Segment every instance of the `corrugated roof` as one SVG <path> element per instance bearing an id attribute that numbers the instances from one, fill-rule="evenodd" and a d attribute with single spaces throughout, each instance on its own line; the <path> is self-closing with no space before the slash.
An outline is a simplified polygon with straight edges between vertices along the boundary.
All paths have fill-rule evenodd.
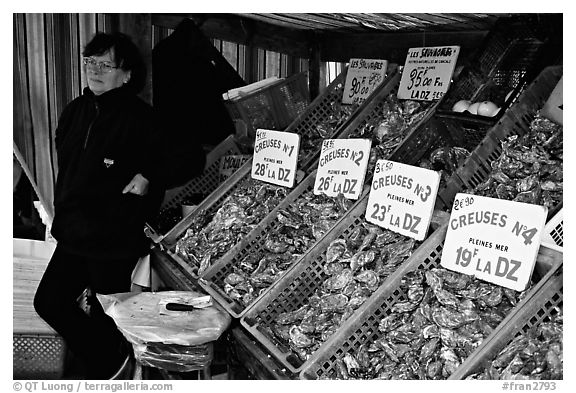
<path id="1" fill-rule="evenodd" d="M 483 14 L 479 13 L 473 14 L 447 13 L 420 13 L 416 14 L 410 13 L 390 13 L 386 14 L 374 13 L 245 13 L 237 15 L 286 28 L 297 30 L 308 30 L 350 32 L 366 32 L 370 33 L 381 32 L 402 32 L 437 31 L 490 30 L 497 18 L 508 14 Z"/>

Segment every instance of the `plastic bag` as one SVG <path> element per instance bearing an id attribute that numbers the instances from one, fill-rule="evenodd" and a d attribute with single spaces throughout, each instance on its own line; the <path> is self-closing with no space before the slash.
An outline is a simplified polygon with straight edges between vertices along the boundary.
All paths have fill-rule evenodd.
<path id="1" fill-rule="evenodd" d="M 162 368 L 171 371 L 185 372 L 198 369 L 208 364 L 212 358 L 211 348 L 207 343 L 217 340 L 230 324 L 231 319 L 229 314 L 213 305 L 189 311 L 171 311 L 166 309 L 166 303 L 192 304 L 196 298 L 206 295 L 193 291 L 168 291 L 162 292 L 123 293 L 108 295 L 96 294 L 104 310 L 115 322 L 118 328 L 133 346 L 136 359 L 144 365 Z"/>
<path id="2" fill-rule="evenodd" d="M 204 368 L 210 364 L 213 357 L 213 349 L 211 344 L 204 344 L 193 346 L 183 346 L 172 344 L 165 344 L 149 343 L 145 345 L 134 346 L 134 351 L 136 359 L 143 365 L 159 368 L 169 371 L 178 372 L 188 372 Z"/>

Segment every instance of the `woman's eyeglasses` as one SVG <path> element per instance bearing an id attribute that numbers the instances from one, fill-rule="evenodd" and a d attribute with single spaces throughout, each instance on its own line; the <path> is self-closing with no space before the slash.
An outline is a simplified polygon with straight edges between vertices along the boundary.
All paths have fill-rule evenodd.
<path id="1" fill-rule="evenodd" d="M 110 65 L 109 63 L 96 61 L 94 58 L 88 57 L 84 57 L 82 61 L 84 65 L 88 67 L 103 73 L 109 73 L 114 69 L 116 69 L 120 67 L 118 67 Z"/>

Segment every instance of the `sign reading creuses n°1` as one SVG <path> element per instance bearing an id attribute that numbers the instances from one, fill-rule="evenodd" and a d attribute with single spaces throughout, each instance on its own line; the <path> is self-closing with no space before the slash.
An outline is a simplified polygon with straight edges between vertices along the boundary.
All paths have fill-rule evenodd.
<path id="1" fill-rule="evenodd" d="M 382 227 L 413 238 L 417 240 L 424 240 L 431 220 L 439 184 L 440 176 L 438 172 L 387 160 L 378 160 L 376 164 L 365 216 L 366 220 Z"/>
<path id="2" fill-rule="evenodd" d="M 257 129 L 256 134 L 251 174 L 252 178 L 282 186 L 293 187 L 295 182 L 297 162 L 298 158 L 300 141 L 300 135 L 293 133 L 271 130 Z"/>
<path id="3" fill-rule="evenodd" d="M 508 288 L 521 291 L 527 287 L 535 264 L 547 215 L 547 208 L 542 206 L 474 195 L 459 193 L 455 198 L 441 258 L 441 265 L 445 268 L 469 275 Z"/>

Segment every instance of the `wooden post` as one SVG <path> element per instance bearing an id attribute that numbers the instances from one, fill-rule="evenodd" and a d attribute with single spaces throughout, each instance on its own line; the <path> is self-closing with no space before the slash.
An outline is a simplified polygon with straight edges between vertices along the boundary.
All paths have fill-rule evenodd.
<path id="1" fill-rule="evenodd" d="M 315 34 L 312 34 L 310 41 L 310 54 L 308 62 L 309 64 L 309 78 L 310 100 L 314 100 L 320 92 L 321 65 L 320 58 L 321 58 L 320 47 Z"/>

